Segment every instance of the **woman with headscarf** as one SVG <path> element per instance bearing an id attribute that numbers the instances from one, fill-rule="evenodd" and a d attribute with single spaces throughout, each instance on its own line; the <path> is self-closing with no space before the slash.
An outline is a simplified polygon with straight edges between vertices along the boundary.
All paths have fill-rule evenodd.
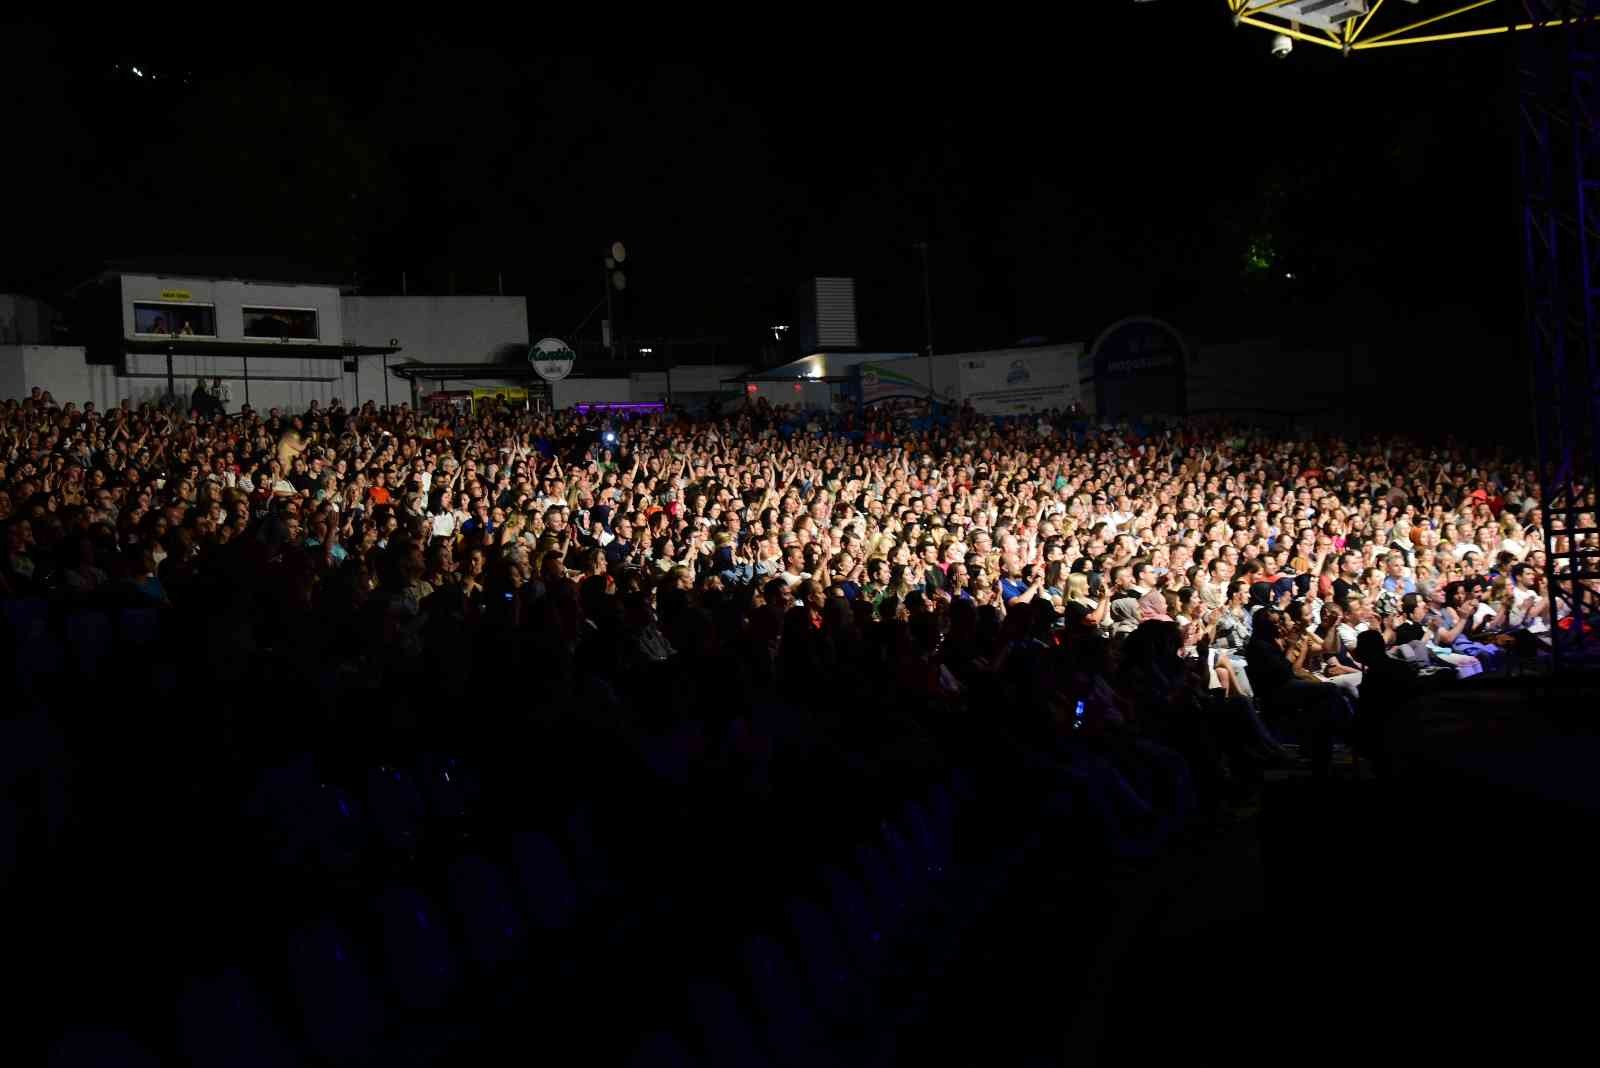
<path id="1" fill-rule="evenodd" d="M 1124 637 L 1132 634 L 1139 626 L 1139 612 L 1137 599 L 1129 597 L 1115 599 L 1110 602 L 1110 629 L 1113 637 Z"/>

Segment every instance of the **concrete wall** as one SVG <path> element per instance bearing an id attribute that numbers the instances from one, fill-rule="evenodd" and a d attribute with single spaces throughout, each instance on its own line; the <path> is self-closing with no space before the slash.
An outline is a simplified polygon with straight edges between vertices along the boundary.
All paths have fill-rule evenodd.
<path id="1" fill-rule="evenodd" d="M 551 384 L 552 407 L 558 410 L 570 407 L 578 403 L 623 403 L 635 401 L 631 379 L 626 377 L 613 378 L 568 378 Z"/>
<path id="2" fill-rule="evenodd" d="M 0 398 L 24 398 L 35 385 L 50 392 L 59 403 L 92 401 L 104 409 L 127 399 L 136 403 L 157 402 L 167 393 L 166 355 L 132 354 L 126 357 L 126 376 L 112 365 L 88 364 L 83 347 L 67 346 L 0 346 Z M 297 357 L 252 357 L 248 359 L 249 382 L 244 381 L 245 358 L 236 356 L 173 356 L 174 385 L 185 398 L 193 392 L 196 377 L 223 379 L 231 392 L 230 411 L 237 412 L 246 401 L 259 410 L 303 411 L 314 398 L 324 405 L 336 397 L 348 403 L 354 394 L 354 376 L 344 374 L 340 360 Z M 410 400 L 406 384 L 399 380 L 391 388 L 394 404 Z M 375 387 L 381 395 L 382 382 L 362 381 L 364 393 Z"/>
<path id="3" fill-rule="evenodd" d="M 525 298 L 520 296 L 387 296 L 379 297 L 345 296 L 342 301 L 345 343 L 385 348 L 394 342 L 402 351 L 388 358 L 390 365 L 411 361 L 430 363 L 524 363 L 530 342 Z M 383 357 L 360 357 L 359 383 L 352 377 L 349 395 L 383 404 Z M 392 376 L 389 385 L 390 403 L 409 402 L 409 388 L 405 381 Z M 497 380 L 452 381 L 448 388 L 466 389 L 499 385 Z M 436 382 L 419 385 L 423 393 L 435 388 Z"/>
<path id="4" fill-rule="evenodd" d="M 936 395 L 947 398 L 951 396 L 961 400 L 961 380 L 960 361 L 958 357 L 949 355 L 935 355 L 932 361 L 932 387 Z M 928 360 L 924 358 L 916 361 L 918 369 L 912 370 L 910 364 L 895 370 L 903 370 L 920 378 L 926 378 Z"/>
<path id="5" fill-rule="evenodd" d="M 740 383 L 724 381 L 744 373 L 748 368 L 744 365 L 719 364 L 674 367 L 670 373 L 670 393 L 674 404 L 692 410 L 710 405 L 723 396 L 739 394 L 744 388 Z M 668 395 L 668 375 L 665 371 L 632 374 L 632 400 L 638 402 L 666 402 Z"/>
<path id="6" fill-rule="evenodd" d="M 47 345 L 53 340 L 53 324 L 56 317 L 52 308 L 42 302 L 26 296 L 10 294 L 0 294 L 0 345 Z"/>
<path id="7" fill-rule="evenodd" d="M 261 412 L 276 407 L 285 410 L 304 410 L 314 398 L 324 406 L 336 397 L 348 405 L 355 394 L 355 376 L 344 373 L 341 360 L 298 356 L 278 357 L 209 356 L 175 355 L 172 361 L 176 391 L 186 397 L 193 392 L 197 378 L 204 378 L 208 384 L 219 376 L 229 387 L 231 412 L 248 403 Z M 167 390 L 167 357 L 163 354 L 129 354 L 125 359 L 127 377 L 123 379 L 130 394 L 157 399 Z M 393 392 L 395 403 L 409 399 L 403 381 Z M 382 381 L 360 383 L 365 388 L 375 386 L 381 393 Z M 248 368 L 249 382 L 243 378 Z"/>
<path id="8" fill-rule="evenodd" d="M 386 385 L 380 358 L 361 359 L 357 372 L 348 374 L 341 359 L 299 357 L 174 355 L 172 365 L 175 388 L 186 398 L 192 393 L 197 378 L 222 380 L 230 391 L 230 412 L 247 403 L 262 413 L 276 407 L 286 411 L 304 411 L 314 399 L 324 406 L 337 397 L 347 406 L 364 401 L 398 404 L 412 402 L 409 382 L 390 375 Z M 26 397 L 34 384 L 50 391 L 58 402 L 92 400 L 103 408 L 126 398 L 138 403 L 159 401 L 167 391 L 167 357 L 163 354 L 127 354 L 125 375 L 112 365 L 88 364 L 83 347 L 51 346 L 0 346 L 0 399 Z M 567 393 L 581 400 L 584 389 L 598 391 L 597 400 L 631 400 L 631 382 L 624 380 L 574 380 Z M 467 389 L 505 384 L 494 380 L 451 380 L 446 388 Z M 438 383 L 419 382 L 420 393 L 432 392 Z M 579 382 L 601 382 L 597 387 L 579 386 Z"/>
<path id="9" fill-rule="evenodd" d="M 756 390 L 747 394 L 749 400 L 765 399 L 772 406 L 795 407 L 811 410 L 828 411 L 847 404 L 854 404 L 850 383 L 832 383 L 808 380 L 791 380 L 787 381 L 761 381 L 754 383 Z"/>
<path id="10" fill-rule="evenodd" d="M 665 402 L 667 395 L 667 375 L 665 371 L 635 373 L 626 377 L 604 378 L 570 378 L 551 384 L 552 406 L 559 410 L 578 403 L 642 403 Z M 725 381 L 746 371 L 745 365 L 685 365 L 671 370 L 671 391 L 674 403 L 688 407 L 709 405 L 716 397 L 741 394 L 744 386 Z M 787 383 L 768 383 L 774 403 L 795 404 L 796 397 Z M 469 388 L 463 384 L 450 383 L 450 388 Z"/>
<path id="11" fill-rule="evenodd" d="M 1274 340 L 1200 345 L 1193 354 L 1188 375 L 1188 409 L 1193 414 L 1229 413 L 1267 425 L 1336 431 L 1349 430 L 1359 413 L 1351 403 L 1351 394 L 1374 388 L 1381 378 L 1369 350 L 1364 346 L 1324 351 L 1287 350 Z"/>
<path id="12" fill-rule="evenodd" d="M 88 364 L 84 347 L 26 345 L 22 346 L 0 346 L 0 399 L 23 399 L 36 386 L 49 393 L 59 403 L 75 402 L 80 406 L 91 401 L 103 410 L 116 405 L 126 395 L 124 381 L 115 376 L 113 367 Z"/>
<path id="13" fill-rule="evenodd" d="M 125 337 L 135 337 L 134 303 L 139 302 L 170 304 L 177 308 L 210 305 L 214 310 L 217 340 L 245 340 L 242 308 L 257 307 L 315 310 L 317 314 L 318 337 L 314 339 L 296 339 L 297 343 L 337 346 L 344 342 L 341 301 L 338 288 L 329 286 L 274 284 L 224 280 L 124 274 L 121 278 L 123 331 Z"/>
<path id="14" fill-rule="evenodd" d="M 524 361 L 530 341 L 525 300 L 522 296 L 414 297 L 379 297 L 345 296 L 342 300 L 345 343 L 385 347 L 393 340 L 403 351 L 403 358 L 432 363 L 472 363 L 497 362 L 504 358 Z"/>
<path id="15" fill-rule="evenodd" d="M 23 347 L 18 345 L 0 345 L 0 402 L 7 400 L 20 400 L 29 395 L 30 387 L 26 371 Z"/>

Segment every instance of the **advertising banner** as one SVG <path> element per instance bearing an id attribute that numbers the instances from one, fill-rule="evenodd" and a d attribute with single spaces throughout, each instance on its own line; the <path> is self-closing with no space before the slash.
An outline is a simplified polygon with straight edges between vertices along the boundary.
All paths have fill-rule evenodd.
<path id="1" fill-rule="evenodd" d="M 928 370 L 926 362 L 917 358 L 886 363 L 861 363 L 855 368 L 860 386 L 861 403 L 866 406 L 886 400 L 907 398 L 924 399 L 931 397 L 938 403 L 949 404 L 952 400 L 931 390 L 928 384 Z"/>
<path id="2" fill-rule="evenodd" d="M 979 413 L 992 415 L 1009 415 L 1068 408 L 1079 400 L 1078 346 L 1056 347 L 1032 353 L 1016 351 L 958 357 L 958 367 L 961 399 Z"/>

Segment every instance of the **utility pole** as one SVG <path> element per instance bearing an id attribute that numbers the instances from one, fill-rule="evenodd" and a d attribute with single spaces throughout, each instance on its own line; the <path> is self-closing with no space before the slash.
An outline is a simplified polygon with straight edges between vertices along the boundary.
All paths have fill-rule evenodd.
<path id="1" fill-rule="evenodd" d="M 930 396 L 930 414 L 932 409 L 934 392 L 933 365 L 934 346 L 929 261 L 929 244 L 924 240 L 914 246 L 921 254 L 925 332 L 925 352 L 927 363 L 928 385 Z"/>

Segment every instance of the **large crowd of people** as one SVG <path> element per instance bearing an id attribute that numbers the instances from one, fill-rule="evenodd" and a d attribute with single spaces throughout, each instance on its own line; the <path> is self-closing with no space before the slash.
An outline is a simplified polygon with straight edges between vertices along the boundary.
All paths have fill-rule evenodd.
<path id="1" fill-rule="evenodd" d="M 194 406 L 59 404 L 44 391 L 0 404 L 0 594 L 21 687 L 11 715 L 44 714 L 83 763 L 102 744 L 101 815 L 113 826 L 149 785 L 119 778 L 131 745 L 177 746 L 190 775 L 222 777 L 217 834 L 237 834 L 259 776 L 298 753 L 315 752 L 319 778 L 358 785 L 373 765 L 432 767 L 424 753 L 460 753 L 492 794 L 479 807 L 512 828 L 583 802 L 652 894 L 673 877 L 686 880 L 665 933 L 701 904 L 702 934 L 757 900 L 781 899 L 802 867 L 958 768 L 975 770 L 994 792 L 1064 790 L 1097 846 L 1121 857 L 1150 856 L 1187 829 L 1224 825 L 1270 773 L 1330 777 L 1339 746 L 1370 756 L 1378 775 L 1402 775 L 1417 732 L 1406 711 L 1427 687 L 1534 666 L 1571 611 L 1546 588 L 1545 521 L 1534 471 L 1520 459 L 1447 441 L 1343 441 L 1188 422 L 1100 427 L 1073 410 L 1007 418 L 889 406 L 845 414 L 749 405 L 716 417 L 537 412 L 489 401 L 472 410 L 311 403 L 304 411 L 232 411 L 210 391 Z M 159 618 L 161 639 L 97 659 L 39 652 L 86 614 L 112 620 L 112 643 L 135 640 L 124 620 Z M 82 715 L 144 694 L 178 716 L 126 722 Z M 737 856 L 697 841 L 706 826 L 743 843 Z"/>
<path id="2" fill-rule="evenodd" d="M 1093 428 L 1071 413 L 993 419 L 965 410 L 934 419 L 897 409 L 829 416 L 752 404 L 722 418 L 598 418 L 482 405 L 477 413 L 315 403 L 298 412 L 59 404 L 39 390 L 0 409 L 0 596 L 149 604 L 241 624 L 266 645 L 313 627 L 331 657 L 400 658 L 399 669 L 449 672 L 441 652 L 484 626 L 538 635 L 547 666 L 613 689 L 697 648 L 729 651 L 753 686 L 818 692 L 867 674 L 934 702 L 957 702 L 1003 676 L 1039 700 L 1027 714 L 1056 715 L 1073 734 L 1140 736 L 1183 754 L 1200 780 L 1214 784 L 1257 759 L 1280 760 L 1275 720 L 1320 752 L 1353 722 L 1374 655 L 1467 677 L 1535 655 L 1567 608 L 1551 609 L 1537 480 L 1526 464 L 1441 443 L 1286 440 L 1231 427 Z"/>

